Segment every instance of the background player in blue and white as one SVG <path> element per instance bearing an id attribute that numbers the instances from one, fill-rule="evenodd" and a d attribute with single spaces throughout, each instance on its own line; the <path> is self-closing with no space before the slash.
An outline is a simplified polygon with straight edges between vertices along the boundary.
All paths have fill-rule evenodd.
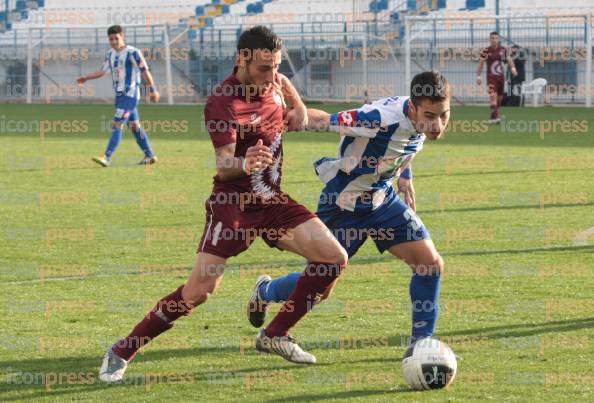
<path id="1" fill-rule="evenodd" d="M 82 84 L 88 80 L 96 79 L 110 73 L 116 95 L 115 104 L 116 110 L 113 122 L 113 131 L 104 155 L 100 157 L 94 157 L 92 160 L 105 167 L 109 166 L 113 154 L 116 150 L 121 140 L 122 134 L 122 125 L 127 123 L 145 157 L 140 161 L 141 165 L 157 163 L 157 159 L 150 144 L 148 136 L 140 124 L 140 119 L 137 107 L 140 97 L 141 76 L 149 86 L 150 99 L 155 102 L 159 102 L 160 96 L 154 85 L 154 81 L 143 56 L 139 50 L 125 44 L 122 26 L 115 25 L 108 28 L 108 35 L 111 48 L 107 53 L 101 69 L 79 78 L 77 82 Z"/>
<path id="2" fill-rule="evenodd" d="M 448 123 L 450 112 L 450 89 L 445 77 L 439 73 L 428 71 L 415 76 L 411 83 L 411 96 L 381 99 L 359 109 L 330 114 L 320 110 L 308 109 L 309 130 L 333 131 L 341 133 L 338 158 L 323 158 L 315 163 L 316 173 L 325 185 L 320 196 L 317 213 L 352 258 L 368 238 L 373 239 L 379 252 L 387 251 L 409 264 L 413 271 L 409 290 L 413 309 L 411 344 L 424 337 L 431 336 L 435 329 L 439 308 L 440 279 L 445 265 L 423 224 L 416 214 L 415 195 L 412 180 L 411 161 L 422 148 L 426 138 L 435 140 L 441 137 Z M 268 303 L 289 300 L 301 273 L 297 272 L 274 280 L 266 275 L 260 276 L 248 305 L 248 319 L 256 328 L 263 325 Z M 328 297 L 335 283 L 314 301 L 318 302 Z M 397 177 L 399 192 L 394 189 L 393 182 Z M 405 202 L 397 195 L 403 193 Z"/>

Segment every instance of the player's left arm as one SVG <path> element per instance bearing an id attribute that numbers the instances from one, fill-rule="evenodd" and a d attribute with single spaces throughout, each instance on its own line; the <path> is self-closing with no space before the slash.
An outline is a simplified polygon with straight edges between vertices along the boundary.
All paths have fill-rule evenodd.
<path id="1" fill-rule="evenodd" d="M 289 79 L 284 74 L 279 74 L 280 80 L 280 84 L 283 98 L 289 102 L 291 108 L 285 118 L 289 131 L 300 131 L 304 130 L 308 123 L 308 116 L 307 109 L 300 96 L 297 90 Z"/>
<path id="2" fill-rule="evenodd" d="M 160 95 L 155 85 L 154 80 L 150 71 L 148 69 L 142 73 L 142 76 L 145 81 L 149 86 L 149 96 L 152 102 L 159 102 L 160 98 Z"/>
<path id="3" fill-rule="evenodd" d="M 506 58 L 507 62 L 510 67 L 511 73 L 513 76 L 517 76 L 517 70 L 514 63 L 513 59 L 510 54 L 506 48 Z"/>
<path id="4" fill-rule="evenodd" d="M 398 179 L 398 193 L 402 193 L 404 197 L 404 200 L 409 207 L 416 213 L 416 206 L 415 191 L 413 183 L 412 170 L 410 162 L 407 167 L 403 170 Z"/>
<path id="5" fill-rule="evenodd" d="M 136 49 L 133 54 L 134 59 L 141 73 L 143 79 L 149 86 L 149 96 L 152 102 L 159 102 L 160 98 L 160 95 L 157 89 L 152 75 L 145 60 L 143 55 Z"/>

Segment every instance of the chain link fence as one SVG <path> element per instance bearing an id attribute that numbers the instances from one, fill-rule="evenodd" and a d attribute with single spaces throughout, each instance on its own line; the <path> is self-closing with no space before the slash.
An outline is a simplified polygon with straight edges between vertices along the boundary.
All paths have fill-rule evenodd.
<path id="1" fill-rule="evenodd" d="M 481 49 L 489 45 L 489 32 L 499 30 L 504 47 L 518 46 L 516 63 L 524 65 L 523 80 L 528 82 L 541 77 L 547 80 L 545 103 L 591 106 L 593 73 L 592 64 L 592 16 L 588 14 L 552 16 L 525 16 L 461 18 L 457 17 L 406 17 L 401 24 L 370 22 L 290 23 L 268 24 L 284 41 L 282 72 L 291 78 L 304 97 L 310 100 L 343 102 L 360 101 L 408 93 L 408 84 L 414 74 L 429 69 L 442 71 L 453 85 L 456 103 L 488 103 L 486 86 L 476 86 L 476 73 Z M 113 101 L 113 92 L 109 78 L 91 81 L 82 86 L 76 85 L 75 78 L 100 68 L 109 46 L 105 27 L 89 28 L 44 27 L 9 31 L 0 35 L 0 102 L 67 103 L 105 103 Z M 196 30 L 181 24 L 125 27 L 127 43 L 140 49 L 146 58 L 165 104 L 202 102 L 216 84 L 230 74 L 235 62 L 236 42 L 244 27 L 239 25 L 219 26 Z M 519 87 L 508 82 L 506 89 L 507 95 L 518 95 Z"/>

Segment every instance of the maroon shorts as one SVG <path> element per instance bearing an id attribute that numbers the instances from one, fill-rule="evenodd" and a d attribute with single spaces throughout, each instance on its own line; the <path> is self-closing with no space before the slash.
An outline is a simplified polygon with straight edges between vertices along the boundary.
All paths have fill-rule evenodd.
<path id="1" fill-rule="evenodd" d="M 245 203 L 237 201 L 237 194 L 215 193 L 206 201 L 206 220 L 205 229 L 197 251 L 209 253 L 224 258 L 235 256 L 246 250 L 259 235 L 271 247 L 275 247 L 277 242 L 281 238 L 291 229 L 317 216 L 302 205 L 296 202 L 285 193 L 278 194 L 269 202 Z"/>
<path id="2" fill-rule="evenodd" d="M 501 97 L 504 93 L 504 80 L 502 79 L 488 79 L 488 89 L 490 96 L 491 94 L 495 94 Z"/>

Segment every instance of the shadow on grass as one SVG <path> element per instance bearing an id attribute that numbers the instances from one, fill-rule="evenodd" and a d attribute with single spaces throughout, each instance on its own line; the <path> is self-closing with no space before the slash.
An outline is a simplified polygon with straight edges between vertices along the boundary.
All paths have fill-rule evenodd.
<path id="1" fill-rule="evenodd" d="M 6 360 L 0 361 L 0 368 L 4 370 L 10 369 L 27 370 L 50 372 L 65 372 L 74 368 L 78 371 L 83 372 L 94 372 L 98 370 L 102 360 L 103 352 L 93 356 L 65 357 L 49 357 L 45 358 L 21 359 Z M 198 347 L 161 350 L 151 350 L 144 352 L 140 351 L 133 362 L 138 363 L 154 361 L 166 360 L 174 358 L 183 358 L 199 356 L 203 356 L 209 354 L 233 353 L 242 354 L 239 345 L 236 346 Z M 249 356 L 257 354 L 250 347 L 246 347 Z"/>
<path id="2" fill-rule="evenodd" d="M 133 387 L 140 387 L 140 389 L 129 389 L 145 391 L 154 385 L 147 380 L 148 375 L 170 374 L 162 370 L 137 372 L 132 365 L 124 383 L 111 385 L 100 382 L 96 377 L 102 358 L 99 354 L 95 356 L 63 357 L 55 357 L 0 361 L 0 367 L 6 375 L 6 379 L 0 386 L 0 401 L 31 400 L 47 397 L 53 397 L 100 392 L 110 388 L 115 389 Z M 198 383 L 202 382 L 215 385 L 243 385 L 244 376 L 260 372 L 289 371 L 308 371 L 307 367 L 287 363 L 275 355 L 259 354 L 248 350 L 246 357 L 259 357 L 261 366 L 231 369 L 212 369 L 189 373 L 191 383 Z M 237 347 L 202 347 L 149 351 L 138 355 L 134 362 L 139 364 L 171 359 L 233 353 L 241 354 Z M 339 363 L 379 363 L 394 364 L 399 362 L 399 357 L 380 357 L 356 358 L 350 361 L 347 356 Z M 82 379 L 69 383 L 65 380 L 47 387 L 46 378 L 48 374 L 83 375 Z M 344 397 L 352 397 L 395 392 L 388 390 L 378 390 L 374 391 L 344 391 Z M 399 345 L 403 336 L 395 336 L 390 339 L 389 345 Z M 329 361 L 318 363 L 315 368 L 331 367 L 336 362 Z M 315 399 L 322 400 L 331 396 L 304 395 L 302 399 Z M 319 350 L 328 349 L 342 350 L 339 344 L 316 349 Z M 8 393 L 17 394 L 12 396 L 2 396 Z M 320 341 L 317 345 L 324 345 Z"/>
<path id="3" fill-rule="evenodd" d="M 492 339 L 533 336 L 541 334 L 563 332 L 594 328 L 594 318 L 588 318 L 569 320 L 541 322 L 539 323 L 528 323 L 522 324 L 487 327 L 453 331 L 440 333 L 439 336 L 465 336 L 476 335 L 485 336 Z"/>
<path id="4" fill-rule="evenodd" d="M 333 391 L 326 393 L 318 393 L 295 395 L 285 398 L 266 400 L 269 402 L 274 403 L 303 401 L 317 401 L 352 398 L 367 398 L 373 400 L 382 398 L 386 399 L 395 400 L 397 399 L 396 394 L 403 393 L 420 393 L 403 387 L 388 389 L 358 390 L 351 390 L 339 392 Z"/>
<path id="5" fill-rule="evenodd" d="M 246 379 L 253 379 L 249 374 L 268 373 L 279 371 L 306 371 L 305 367 L 284 362 L 280 357 L 276 357 L 279 361 L 267 366 L 267 361 L 262 361 L 262 365 L 256 367 L 238 368 L 231 370 L 216 370 L 211 369 L 195 372 L 185 372 L 165 371 L 161 370 L 137 372 L 132 367 L 122 383 L 108 384 L 101 382 L 98 378 L 98 371 L 101 358 L 88 357 L 79 357 L 35 359 L 17 361 L 7 361 L 0 363 L 2 365 L 18 364 L 27 366 L 26 370 L 22 367 L 18 369 L 4 366 L 2 369 L 6 372 L 6 379 L 0 386 L 0 401 L 33 400 L 41 398 L 54 397 L 76 394 L 83 394 L 87 396 L 92 392 L 102 392 L 109 389 L 114 390 L 133 387 L 141 389 L 127 389 L 127 392 L 136 390 L 147 391 L 156 386 L 165 384 L 169 385 L 195 383 L 204 383 L 224 386 L 243 385 Z M 193 349 L 163 350 L 145 353 L 144 358 L 148 361 L 204 354 L 204 347 Z M 18 394 L 14 396 L 1 396 L 10 392 Z M 47 381 L 51 373 L 54 379 L 51 383 Z M 56 380 L 60 374 L 64 375 L 61 382 Z M 71 375 L 76 378 L 69 382 L 67 376 Z M 221 352 L 227 350 L 223 348 L 212 349 Z M 330 365 L 323 362 L 322 366 Z"/>
<path id="6" fill-rule="evenodd" d="M 422 178 L 440 178 L 453 176 L 454 177 L 459 176 L 494 175 L 517 174 L 523 174 L 546 173 L 548 174 L 552 172 L 590 172 L 590 168 L 562 168 L 554 167 L 556 168 L 544 169 L 506 170 L 507 169 L 499 170 L 488 170 L 458 171 L 458 169 L 454 172 L 449 172 L 423 173 L 415 174 L 415 179 Z M 421 171 L 420 166 L 417 170 Z"/>
<path id="7" fill-rule="evenodd" d="M 448 213 L 463 212 L 486 211 L 515 210 L 523 209 L 532 210 L 542 210 L 539 205 L 534 204 L 532 205 L 519 205 L 497 206 L 486 206 L 474 207 L 456 208 L 452 208 L 425 210 L 419 210 L 419 214 Z M 567 203 L 549 204 L 545 204 L 543 210 L 555 208 L 564 208 L 581 207 L 594 206 L 594 202 L 590 202 L 586 203 Z"/>

